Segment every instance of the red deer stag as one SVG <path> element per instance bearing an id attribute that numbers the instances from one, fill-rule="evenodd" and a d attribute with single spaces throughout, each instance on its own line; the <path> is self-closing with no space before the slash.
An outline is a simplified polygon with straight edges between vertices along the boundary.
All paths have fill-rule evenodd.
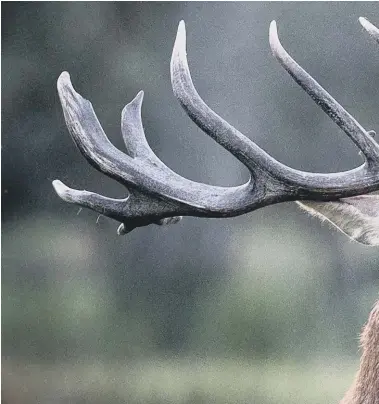
<path id="1" fill-rule="evenodd" d="M 154 223 L 159 225 L 175 223 L 183 216 L 192 216 L 216 218 L 237 216 L 270 205 L 286 201 L 295 201 L 308 212 L 330 222 L 352 239 L 365 245 L 379 245 L 379 195 L 371 194 L 379 189 L 379 145 L 374 138 L 375 132 L 366 130 L 284 50 L 278 38 L 276 24 L 274 20 L 270 26 L 269 39 L 272 53 L 293 78 L 347 135 L 359 149 L 365 161 L 361 166 L 344 172 L 326 174 L 300 171 L 289 167 L 277 161 L 218 115 L 201 99 L 192 82 L 186 56 L 186 38 L 184 22 L 180 22 L 171 60 L 171 80 L 174 93 L 190 118 L 207 134 L 232 154 L 249 169 L 251 177 L 246 184 L 234 187 L 219 187 L 191 181 L 173 172 L 152 151 L 146 140 L 141 118 L 142 90 L 123 110 L 121 128 L 126 148 L 126 153 L 121 152 L 110 143 L 97 118 L 90 102 L 81 97 L 74 89 L 67 72 L 63 72 L 58 80 L 58 90 L 67 127 L 74 141 L 85 158 L 98 170 L 121 183 L 127 187 L 129 195 L 123 199 L 113 199 L 92 192 L 75 190 L 67 187 L 61 181 L 55 180 L 53 186 L 60 197 L 65 201 L 89 208 L 120 222 L 118 234 L 125 234 L 136 228 Z M 363 350 L 359 372 L 353 385 L 343 400 L 343 404 L 379 404 L 379 302 L 377 302 L 362 333 L 361 340 Z M 366 19 L 360 18 L 360 23 L 379 44 L 379 30 Z"/>

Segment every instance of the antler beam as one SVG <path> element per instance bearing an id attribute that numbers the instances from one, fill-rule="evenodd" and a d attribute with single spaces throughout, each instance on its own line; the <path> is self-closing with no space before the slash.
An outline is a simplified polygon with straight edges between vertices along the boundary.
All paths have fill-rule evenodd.
<path id="1" fill-rule="evenodd" d="M 130 195 L 123 199 L 112 199 L 91 192 L 75 190 L 67 187 L 60 181 L 54 180 L 53 186 L 60 197 L 68 202 L 87 207 L 121 222 L 117 234 L 125 234 L 136 227 L 152 224 L 166 224 L 178 222 L 181 216 L 220 217 L 233 217 L 269 205 L 285 201 L 304 200 L 329 201 L 362 194 L 379 189 L 379 146 L 372 136 L 307 73 L 286 52 L 279 42 L 275 20 L 270 25 L 270 44 L 273 54 L 294 79 L 352 140 L 361 151 L 365 159 L 364 164 L 352 170 L 330 174 L 312 173 L 296 170 L 277 161 L 236 129 L 216 114 L 201 98 L 193 85 L 187 62 L 185 25 L 182 20 L 179 25 L 171 61 L 171 80 L 174 93 L 189 116 L 202 130 L 232 154 L 250 170 L 251 178 L 246 184 L 235 187 L 218 187 L 192 181 L 180 176 L 167 167 L 152 151 L 145 138 L 141 117 L 142 91 L 123 109 L 121 129 L 126 148 L 125 154 L 111 144 L 103 130 L 90 103 L 74 91 L 68 72 L 63 72 L 58 80 L 58 90 L 67 127 L 74 141 L 85 158 L 98 170 L 126 186 Z M 361 17 L 360 23 L 378 41 L 378 29 Z"/>

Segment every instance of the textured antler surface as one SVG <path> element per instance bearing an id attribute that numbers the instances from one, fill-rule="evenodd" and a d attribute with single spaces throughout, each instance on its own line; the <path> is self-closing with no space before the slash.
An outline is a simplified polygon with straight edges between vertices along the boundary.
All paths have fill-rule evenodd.
<path id="1" fill-rule="evenodd" d="M 187 62 L 185 26 L 183 20 L 179 25 L 171 61 L 171 80 L 174 93 L 189 116 L 202 130 L 232 154 L 248 168 L 252 177 L 245 185 L 234 187 L 216 187 L 188 180 L 173 172 L 155 155 L 146 141 L 141 117 L 142 91 L 122 110 L 121 129 L 126 148 L 126 153 L 121 152 L 110 143 L 101 126 L 90 103 L 74 91 L 68 72 L 63 72 L 58 80 L 58 90 L 67 126 L 74 141 L 83 155 L 95 168 L 126 186 L 129 194 L 125 199 L 108 198 L 91 192 L 71 189 L 58 180 L 52 183 L 59 196 L 66 201 L 90 208 L 121 223 L 118 233 L 123 234 L 137 227 L 152 223 L 159 224 L 176 223 L 181 216 L 228 217 L 239 215 L 275 203 L 298 200 L 331 201 L 379 190 L 379 146 L 372 136 L 307 73 L 286 52 L 279 41 L 275 21 L 270 24 L 270 45 L 274 55 L 295 80 L 352 140 L 364 155 L 365 163 L 359 167 L 345 172 L 329 174 L 303 172 L 284 165 L 274 159 L 252 141 L 216 114 L 201 98 L 194 87 Z M 360 19 L 363 26 L 374 38 L 378 39 L 378 30 L 365 19 Z"/>

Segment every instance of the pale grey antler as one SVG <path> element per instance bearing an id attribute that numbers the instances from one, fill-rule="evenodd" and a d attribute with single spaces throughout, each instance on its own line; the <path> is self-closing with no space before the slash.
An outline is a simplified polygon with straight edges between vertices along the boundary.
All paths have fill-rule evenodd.
<path id="1" fill-rule="evenodd" d="M 365 30 L 379 43 L 379 29 L 375 26 L 369 21 L 365 18 L 360 16 L 359 21 Z"/>
<path id="2" fill-rule="evenodd" d="M 191 181 L 178 175 L 168 168 L 153 152 L 146 141 L 141 118 L 142 91 L 122 111 L 122 131 L 127 153 L 121 152 L 110 143 L 97 118 L 90 102 L 81 97 L 73 88 L 68 73 L 64 71 L 58 79 L 58 90 L 67 126 L 74 141 L 83 155 L 95 168 L 126 186 L 130 194 L 124 199 L 112 199 L 90 192 L 71 189 L 58 180 L 52 183 L 59 196 L 66 201 L 90 208 L 121 223 L 117 233 L 124 234 L 139 226 L 177 222 L 181 216 L 218 217 L 233 217 L 274 203 L 299 200 L 333 201 L 379 190 L 379 145 L 367 131 L 310 76 L 290 57 L 279 42 L 275 20 L 270 25 L 270 45 L 274 55 L 295 80 L 351 139 L 361 151 L 365 159 L 364 164 L 352 170 L 331 174 L 311 173 L 293 169 L 278 162 L 210 109 L 199 96 L 192 82 L 187 62 L 185 26 L 182 20 L 179 25 L 171 61 L 171 80 L 174 93 L 189 116 L 199 127 L 243 163 L 251 172 L 251 179 L 244 185 L 233 187 L 217 187 Z M 366 28 L 371 33 L 372 29 Z"/>

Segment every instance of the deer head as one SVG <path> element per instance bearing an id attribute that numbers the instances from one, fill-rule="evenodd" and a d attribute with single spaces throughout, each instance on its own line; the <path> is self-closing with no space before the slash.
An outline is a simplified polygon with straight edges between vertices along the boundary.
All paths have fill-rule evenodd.
<path id="1" fill-rule="evenodd" d="M 359 167 L 344 172 L 325 174 L 300 171 L 289 167 L 275 160 L 257 145 L 220 117 L 201 99 L 192 82 L 187 61 L 185 28 L 183 20 L 179 25 L 171 61 L 171 80 L 174 93 L 187 114 L 203 131 L 236 157 L 250 172 L 251 178 L 245 185 L 233 187 L 218 187 L 192 181 L 180 176 L 168 168 L 153 152 L 146 141 L 141 118 L 142 91 L 122 110 L 121 129 L 126 148 L 126 153 L 121 152 L 110 143 L 101 126 L 90 103 L 74 91 L 68 72 L 63 72 L 58 80 L 58 90 L 66 123 L 72 138 L 85 158 L 98 170 L 126 186 L 129 194 L 125 199 L 114 199 L 90 192 L 71 189 L 56 179 L 53 183 L 56 192 L 65 201 L 89 208 L 120 222 L 117 234 L 125 234 L 138 227 L 153 223 L 161 225 L 175 223 L 183 216 L 192 216 L 216 218 L 237 216 L 269 205 L 287 201 L 296 201 L 305 210 L 318 217 L 331 223 L 355 241 L 369 245 L 379 245 L 379 195 L 373 193 L 379 190 L 379 145 L 374 138 L 375 132 L 366 130 L 286 52 L 279 41 L 275 20 L 270 25 L 269 38 L 271 49 L 275 57 L 293 78 L 346 134 L 356 144 L 365 162 Z M 379 404 L 379 301 L 372 312 L 362 334 L 361 340 L 363 352 L 360 369 L 355 382 L 343 400 L 342 404 Z M 367 32 L 379 43 L 379 30 L 366 19 L 360 18 L 360 22 Z"/>

